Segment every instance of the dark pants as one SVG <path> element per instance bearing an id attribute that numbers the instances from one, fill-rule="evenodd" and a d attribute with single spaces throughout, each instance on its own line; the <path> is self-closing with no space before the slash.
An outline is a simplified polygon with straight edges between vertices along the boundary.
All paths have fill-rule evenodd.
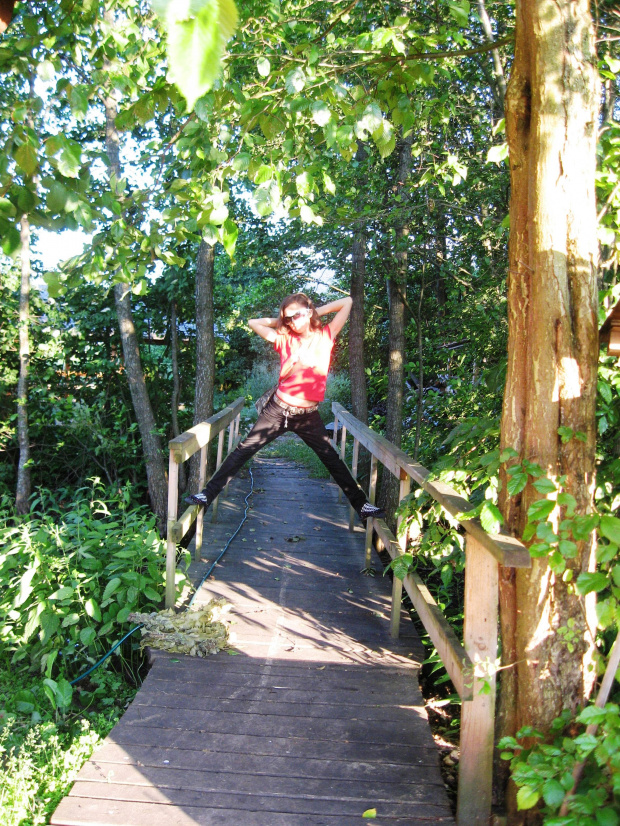
<path id="1" fill-rule="evenodd" d="M 291 415 L 271 400 L 265 407 L 251 430 L 244 440 L 232 451 L 209 481 L 203 491 L 212 501 L 250 458 L 258 451 L 288 430 L 297 434 L 317 455 L 345 494 L 352 506 L 358 513 L 368 500 L 365 493 L 357 483 L 333 446 L 318 411 Z"/>

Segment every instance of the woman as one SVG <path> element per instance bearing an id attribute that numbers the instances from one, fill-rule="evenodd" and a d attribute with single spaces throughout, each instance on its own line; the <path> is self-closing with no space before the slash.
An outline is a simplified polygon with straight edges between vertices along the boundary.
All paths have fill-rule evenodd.
<path id="1" fill-rule="evenodd" d="M 263 409 L 249 434 L 226 459 L 201 492 L 187 497 L 184 501 L 207 508 L 225 486 L 257 451 L 288 430 L 294 432 L 316 453 L 347 497 L 363 522 L 370 517 L 383 518 L 385 514 L 383 510 L 369 503 L 363 490 L 356 482 L 333 446 L 318 411 L 319 403 L 323 400 L 334 340 L 348 319 L 353 304 L 350 296 L 331 302 L 317 309 L 304 293 L 296 293 L 285 298 L 280 307 L 278 318 L 249 319 L 248 324 L 253 331 L 274 345 L 274 350 L 280 354 L 280 379 L 274 394 Z M 329 323 L 322 327 L 319 317 L 333 313 L 337 313 Z"/>

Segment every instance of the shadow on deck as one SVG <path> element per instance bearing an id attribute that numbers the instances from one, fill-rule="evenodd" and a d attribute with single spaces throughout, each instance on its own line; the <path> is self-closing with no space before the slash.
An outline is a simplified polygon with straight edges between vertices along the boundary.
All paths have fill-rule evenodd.
<path id="1" fill-rule="evenodd" d="M 256 458 L 253 466 L 255 488 L 247 521 L 195 601 L 199 603 L 220 595 L 232 602 L 236 656 L 223 652 L 204 660 L 152 651 L 152 668 L 127 712 L 81 771 L 71 792 L 60 804 L 50 822 L 57 826 L 344 826 L 361 823 L 364 811 L 375 808 L 377 824 L 453 824 L 417 679 L 423 651 L 412 624 L 405 617 L 399 641 L 389 637 L 390 582 L 381 576 L 364 576 L 364 530 L 348 531 L 348 507 L 337 503 L 337 487 L 326 481 L 308 479 L 304 470 L 284 460 Z M 241 519 L 249 479 L 236 479 L 217 526 L 205 525 L 203 560 L 214 559 Z M 200 563 L 194 571 L 199 581 Z"/>

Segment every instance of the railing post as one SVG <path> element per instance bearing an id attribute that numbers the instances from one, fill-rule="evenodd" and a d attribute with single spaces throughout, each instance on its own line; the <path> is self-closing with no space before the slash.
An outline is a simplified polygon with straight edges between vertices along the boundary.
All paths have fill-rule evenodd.
<path id="1" fill-rule="evenodd" d="M 172 452 L 170 450 L 168 484 L 168 508 L 167 531 L 166 573 L 165 596 L 165 608 L 173 607 L 175 603 L 175 583 L 176 561 L 176 543 L 172 537 L 172 527 L 176 521 L 177 517 L 178 499 L 178 465 L 174 460 Z"/>
<path id="2" fill-rule="evenodd" d="M 351 472 L 354 479 L 357 479 L 359 451 L 359 439 L 354 438 L 353 446 L 352 465 Z M 353 532 L 354 528 L 355 511 L 351 505 L 349 511 L 349 530 Z"/>
<path id="3" fill-rule="evenodd" d="M 216 464 L 216 472 L 220 466 L 222 462 L 223 454 L 223 446 L 224 442 L 225 430 L 221 430 L 218 437 L 218 444 Z M 215 523 L 217 519 L 217 514 L 219 502 L 219 495 L 215 499 L 213 503 L 212 514 L 212 523 Z"/>
<path id="4" fill-rule="evenodd" d="M 491 804 L 496 686 L 495 672 L 498 642 L 498 563 L 474 536 L 468 535 L 466 541 L 466 564 L 464 606 L 464 647 L 474 665 L 473 699 L 462 704 L 457 814 L 457 826 L 488 826 L 491 810 Z"/>
<path id="5" fill-rule="evenodd" d="M 228 433 L 227 456 L 231 453 L 234 447 L 235 439 L 236 420 L 233 420 L 229 425 L 228 429 Z M 225 487 L 225 493 L 228 494 L 229 482 Z"/>
<path id="6" fill-rule="evenodd" d="M 394 575 L 393 576 L 391 614 L 391 635 L 394 639 L 398 638 L 401 612 L 402 599 L 403 581 Z M 399 503 L 410 493 L 411 485 L 411 481 L 409 475 L 401 468 L 400 473 L 399 498 Z M 402 554 L 406 551 L 406 534 L 399 539 L 399 544 Z M 403 516 L 399 516 L 397 522 L 397 535 L 398 533 L 398 528 L 403 520 Z"/>
<path id="7" fill-rule="evenodd" d="M 378 458 L 373 454 L 371 454 L 370 474 L 368 498 L 371 504 L 375 504 L 378 466 Z M 371 519 L 368 519 L 366 526 L 365 561 L 365 568 L 369 568 L 371 564 L 373 527 Z"/>
<path id="8" fill-rule="evenodd" d="M 204 509 L 199 506 L 196 518 L 195 546 L 194 559 L 197 563 L 200 559 L 203 534 L 204 514 Z M 200 449 L 199 472 L 199 483 L 198 487 L 200 492 L 204 488 L 206 480 L 207 462 L 207 444 Z"/>
<path id="9" fill-rule="evenodd" d="M 346 446 L 347 430 L 343 423 L 341 438 L 340 455 L 341 460 L 346 463 L 345 461 L 346 457 Z M 342 503 L 342 491 L 340 487 L 338 489 L 338 503 Z"/>

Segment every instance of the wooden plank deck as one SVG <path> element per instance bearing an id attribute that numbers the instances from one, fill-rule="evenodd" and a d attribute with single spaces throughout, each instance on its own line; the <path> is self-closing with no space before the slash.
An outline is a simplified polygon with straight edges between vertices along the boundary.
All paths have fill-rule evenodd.
<path id="1" fill-rule="evenodd" d="M 364 576 L 364 530 L 348 531 L 348 506 L 337 503 L 337 488 L 326 480 L 309 480 L 304 470 L 285 460 L 254 459 L 255 491 L 247 521 L 196 601 L 223 595 L 233 604 L 236 657 L 223 652 L 204 660 L 152 652 L 153 665 L 143 685 L 120 722 L 83 767 L 69 795 L 60 804 L 50 822 L 56 826 L 342 826 L 361 823 L 364 810 L 377 809 L 377 824 L 454 824 L 417 681 L 417 671 L 423 652 L 411 622 L 405 617 L 399 642 L 389 639 L 389 579 Z M 241 519 L 249 478 L 234 480 L 217 526 L 205 525 L 203 560 L 213 560 Z"/>

